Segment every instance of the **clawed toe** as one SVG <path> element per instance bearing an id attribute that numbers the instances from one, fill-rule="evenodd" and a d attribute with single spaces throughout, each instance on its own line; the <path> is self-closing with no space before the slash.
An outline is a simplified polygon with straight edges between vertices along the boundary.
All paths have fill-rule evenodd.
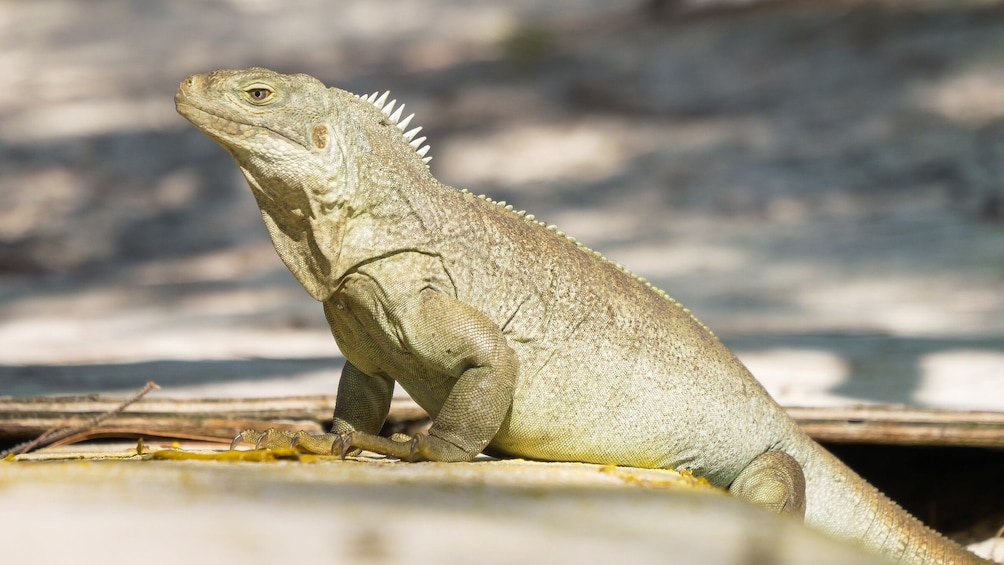
<path id="1" fill-rule="evenodd" d="M 344 433 L 311 434 L 305 431 L 288 431 L 271 428 L 262 432 L 252 429 L 246 429 L 236 436 L 232 442 L 230 449 L 235 449 L 242 443 L 253 444 L 255 449 L 285 449 L 294 448 L 302 452 L 320 455 L 336 455 L 342 459 L 356 455 L 363 449 L 409 461 L 421 459 L 418 455 L 419 437 L 414 438 L 398 434 L 392 439 L 355 431 Z"/>
<path id="2" fill-rule="evenodd" d="M 328 433 L 314 435 L 304 431 L 294 433 L 289 445 L 305 452 L 320 455 L 330 455 L 337 452 L 341 435 Z"/>
<path id="3" fill-rule="evenodd" d="M 305 431 L 288 431 L 271 428 L 262 432 L 251 429 L 244 430 L 234 438 L 230 448 L 234 449 L 242 443 L 253 444 L 255 449 L 283 449 L 294 448 L 303 452 L 321 455 L 338 455 L 343 458 L 347 455 L 354 455 L 351 445 L 351 434 L 311 434 Z"/>
<path id="4" fill-rule="evenodd" d="M 297 436 L 295 435 L 304 432 L 292 432 L 271 428 L 261 432 L 251 429 L 247 429 L 243 431 L 235 437 L 231 444 L 230 449 L 234 449 L 242 443 L 254 444 L 255 449 L 278 449 L 289 448 Z"/>
<path id="5" fill-rule="evenodd" d="M 241 443 L 252 443 L 256 445 L 264 434 L 253 429 L 245 429 L 238 434 L 232 441 L 230 448 L 232 450 L 236 449 Z"/>

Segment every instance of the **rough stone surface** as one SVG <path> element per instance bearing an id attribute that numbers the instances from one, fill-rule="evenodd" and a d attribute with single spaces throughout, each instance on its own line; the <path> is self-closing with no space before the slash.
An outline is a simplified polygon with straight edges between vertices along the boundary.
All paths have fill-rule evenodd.
<path id="1" fill-rule="evenodd" d="M 4 525 L 5 558 L 21 562 L 179 563 L 187 561 L 225 563 L 508 563 L 523 561 L 557 563 L 664 562 L 670 555 L 674 563 L 872 564 L 881 562 L 811 531 L 796 522 L 776 517 L 711 490 L 682 488 L 672 472 L 642 472 L 638 481 L 664 482 L 660 487 L 625 479 L 592 465 L 486 461 L 464 464 L 344 462 L 254 464 L 186 461 L 89 460 L 63 463 L 0 463 L 0 505 L 20 518 Z"/>

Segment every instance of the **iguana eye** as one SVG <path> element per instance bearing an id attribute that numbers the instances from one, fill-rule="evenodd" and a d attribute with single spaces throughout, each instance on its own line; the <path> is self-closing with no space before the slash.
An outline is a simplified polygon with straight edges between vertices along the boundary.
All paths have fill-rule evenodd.
<path id="1" fill-rule="evenodd" d="M 273 96 L 273 91 L 264 87 L 252 87 L 245 90 L 245 92 L 251 102 L 256 103 L 261 103 L 266 101 Z"/>

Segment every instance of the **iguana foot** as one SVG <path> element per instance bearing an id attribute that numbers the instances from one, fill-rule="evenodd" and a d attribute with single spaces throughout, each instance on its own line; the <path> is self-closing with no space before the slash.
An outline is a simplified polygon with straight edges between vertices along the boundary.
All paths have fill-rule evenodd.
<path id="1" fill-rule="evenodd" d="M 781 451 L 771 450 L 762 454 L 749 463 L 739 474 L 729 487 L 730 493 L 734 496 L 780 514 L 790 514 L 802 519 L 805 512 L 805 480 L 801 466 L 793 457 Z"/>
<path id="2" fill-rule="evenodd" d="M 240 443 L 247 443 L 254 444 L 255 449 L 280 449 L 297 448 L 304 452 L 322 455 L 338 454 L 342 457 L 358 454 L 359 449 L 350 449 L 344 445 L 344 435 L 331 433 L 321 434 L 311 434 L 305 431 L 288 431 L 271 428 L 262 432 L 252 429 L 246 429 L 236 436 L 231 444 L 230 449 L 235 449 Z"/>
<path id="3" fill-rule="evenodd" d="M 272 428 L 262 432 L 251 429 L 243 430 L 231 443 L 232 450 L 242 443 L 253 443 L 257 449 L 297 448 L 305 452 L 322 455 L 338 455 L 342 458 L 355 455 L 364 450 L 410 462 L 425 461 L 471 461 L 478 452 L 471 453 L 441 438 L 424 434 L 409 436 L 402 434 L 395 434 L 390 438 L 380 436 L 360 431 L 354 431 L 343 433 L 311 434 L 304 431 L 291 432 Z"/>
<path id="4" fill-rule="evenodd" d="M 230 448 L 234 449 L 241 443 L 253 443 L 256 449 L 270 449 L 297 448 L 308 453 L 323 455 L 338 455 L 342 458 L 358 454 L 362 449 L 408 461 L 418 461 L 426 459 L 419 454 L 419 446 L 427 443 L 418 438 L 425 436 L 410 437 L 403 434 L 396 434 L 391 438 L 355 431 L 342 434 L 331 433 L 321 434 L 313 434 L 303 431 L 288 431 L 271 428 L 262 432 L 252 429 L 246 429 L 235 437 Z"/>
<path id="5" fill-rule="evenodd" d="M 417 435 L 413 437 L 402 434 L 396 434 L 391 438 L 380 436 L 359 431 L 353 431 L 341 435 L 337 446 L 332 446 L 332 454 L 336 448 L 338 454 L 343 458 L 351 451 L 365 450 L 410 462 L 423 461 L 428 459 L 419 453 L 423 435 Z"/>
<path id="6" fill-rule="evenodd" d="M 305 434 L 305 432 L 294 432 L 270 428 L 262 432 L 252 429 L 245 429 L 233 439 L 230 448 L 232 450 L 242 443 L 247 443 L 254 444 L 255 449 L 278 449 L 291 447 L 291 443 L 298 434 Z"/>

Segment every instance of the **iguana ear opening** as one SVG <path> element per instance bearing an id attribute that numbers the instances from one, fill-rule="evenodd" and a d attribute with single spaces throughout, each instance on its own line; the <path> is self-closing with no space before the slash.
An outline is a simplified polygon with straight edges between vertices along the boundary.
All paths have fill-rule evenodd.
<path id="1" fill-rule="evenodd" d="M 326 124 L 318 124 L 313 129 L 310 138 L 315 148 L 319 150 L 323 150 L 327 148 L 329 133 L 328 128 Z"/>

